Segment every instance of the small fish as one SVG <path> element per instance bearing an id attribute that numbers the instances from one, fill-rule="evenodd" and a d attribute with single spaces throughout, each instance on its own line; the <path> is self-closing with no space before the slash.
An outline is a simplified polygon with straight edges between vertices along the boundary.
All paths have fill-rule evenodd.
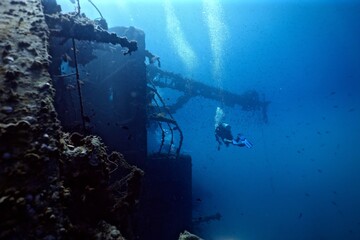
<path id="1" fill-rule="evenodd" d="M 336 93 L 337 92 L 334 91 L 330 92 L 330 95 L 335 95 Z"/>
<path id="2" fill-rule="evenodd" d="M 91 192 L 95 190 L 96 189 L 88 186 L 86 186 L 85 189 L 86 190 L 89 192 Z"/>
<path id="3" fill-rule="evenodd" d="M 133 138 L 132 134 L 129 134 L 127 139 L 130 140 L 134 139 Z"/>
<path id="4" fill-rule="evenodd" d="M 335 201 L 331 201 L 332 205 L 337 206 L 337 203 Z"/>
<path id="5" fill-rule="evenodd" d="M 125 130 L 129 130 L 129 127 L 124 125 L 120 127 Z"/>
<path id="6" fill-rule="evenodd" d="M 355 108 L 351 108 L 347 111 L 350 112 L 354 112 L 355 110 Z"/>
<path id="7" fill-rule="evenodd" d="M 310 194 L 306 192 L 305 195 L 307 197 L 311 196 L 310 195 Z"/>
<path id="8" fill-rule="evenodd" d="M 322 169 L 317 169 L 318 173 L 322 173 L 323 172 Z"/>
<path id="9" fill-rule="evenodd" d="M 66 90 L 75 90 L 76 88 L 74 85 L 70 84 L 69 83 L 66 87 Z"/>
<path id="10" fill-rule="evenodd" d="M 338 107 L 338 105 L 335 105 L 332 107 L 337 109 Z"/>
<path id="11" fill-rule="evenodd" d="M 173 130 L 178 130 L 179 128 L 178 127 L 174 127 Z"/>
<path id="12" fill-rule="evenodd" d="M 66 53 L 65 52 L 62 56 L 61 55 L 62 59 L 64 62 L 68 62 L 72 61 L 71 57 Z"/>
<path id="13" fill-rule="evenodd" d="M 301 219 L 303 215 L 300 211 L 299 217 L 298 215 L 298 219 Z"/>
<path id="14" fill-rule="evenodd" d="M 197 198 L 196 201 L 201 202 L 203 201 L 199 198 Z"/>
<path id="15" fill-rule="evenodd" d="M 155 116 L 160 118 L 162 117 L 165 117 L 167 115 L 163 112 L 159 113 Z"/>
<path id="16" fill-rule="evenodd" d="M 75 0 L 71 0 L 69 1 L 73 4 L 75 4 Z"/>

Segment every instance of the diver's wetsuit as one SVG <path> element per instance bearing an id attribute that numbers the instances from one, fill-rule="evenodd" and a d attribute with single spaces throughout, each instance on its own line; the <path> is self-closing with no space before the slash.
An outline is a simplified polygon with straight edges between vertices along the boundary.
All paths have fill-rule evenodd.
<path id="1" fill-rule="evenodd" d="M 228 143 L 232 143 L 233 137 L 231 131 L 231 126 L 225 123 L 221 123 L 219 124 L 218 124 L 215 130 L 215 134 L 216 140 L 221 146 L 222 142 L 227 146 L 230 144 Z M 220 140 L 221 138 L 221 142 Z"/>

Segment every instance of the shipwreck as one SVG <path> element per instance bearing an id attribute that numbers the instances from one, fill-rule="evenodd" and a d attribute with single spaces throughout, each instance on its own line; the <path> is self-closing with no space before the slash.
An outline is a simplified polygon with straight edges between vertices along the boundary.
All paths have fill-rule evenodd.
<path id="1" fill-rule="evenodd" d="M 218 89 L 161 69 L 159 58 L 145 48 L 145 33 L 134 27 L 117 27 L 109 30 L 103 17 L 98 21 L 89 20 L 78 8 L 78 12 L 63 14 L 55 0 L 8 0 L 0 2 L 0 49 L 1 53 L 0 80 L 0 239 L 176 239 L 183 230 L 191 230 L 193 222 L 191 211 L 191 156 L 181 153 L 183 139 L 181 127 L 172 115 L 193 97 L 200 96 L 222 102 L 229 106 L 240 105 L 244 111 L 260 111 L 266 123 L 268 102 L 257 91 L 248 91 L 240 95 Z M 147 133 L 150 125 L 161 130 L 158 151 L 149 154 Z M 183 93 L 174 104 L 168 105 L 159 94 L 158 87 L 175 89 Z"/>

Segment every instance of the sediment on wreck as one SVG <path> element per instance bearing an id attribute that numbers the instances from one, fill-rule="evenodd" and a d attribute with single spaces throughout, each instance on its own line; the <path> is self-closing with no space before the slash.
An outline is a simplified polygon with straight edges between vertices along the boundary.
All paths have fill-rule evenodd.
<path id="1" fill-rule="evenodd" d="M 59 193 L 58 174 L 59 142 L 61 134 L 55 111 L 52 105 L 52 101 L 54 94 L 49 75 L 47 71 L 49 60 L 47 49 L 48 32 L 40 1 L 12 1 L 0 1 L 0 47 L 1 55 L 0 78 L 0 210 L 0 238 L 33 238 L 57 235 L 62 226 L 61 211 L 57 197 Z"/>
<path id="2" fill-rule="evenodd" d="M 128 212 L 137 197 L 142 171 L 127 164 L 121 155 L 117 153 L 107 154 L 106 148 L 99 138 L 92 136 L 86 137 L 76 133 L 68 134 L 62 132 L 53 103 L 54 91 L 48 71 L 49 62 L 48 47 L 49 32 L 40 0 L 0 1 L 0 49 L 1 53 L 0 78 L 0 239 L 51 239 L 74 238 L 123 239 L 119 230 L 127 231 Z M 108 180 L 111 172 L 117 170 L 124 174 L 122 181 L 110 186 Z M 121 194 L 115 193 L 121 188 Z"/>

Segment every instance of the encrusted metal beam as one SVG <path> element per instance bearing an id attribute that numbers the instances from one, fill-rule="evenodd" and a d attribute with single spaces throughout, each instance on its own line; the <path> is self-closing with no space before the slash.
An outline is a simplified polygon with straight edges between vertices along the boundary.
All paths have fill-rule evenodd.
<path id="1" fill-rule="evenodd" d="M 257 91 L 253 90 L 247 91 L 241 94 L 236 94 L 225 90 L 210 86 L 192 79 L 182 77 L 181 75 L 170 72 L 164 71 L 152 65 L 148 65 L 147 70 L 148 77 L 157 87 L 174 89 L 184 93 L 184 95 L 180 96 L 175 104 L 168 106 L 169 110 L 173 113 L 183 106 L 193 97 L 199 96 L 220 102 L 227 106 L 234 107 L 232 106 L 239 105 L 245 111 L 261 111 L 264 123 L 268 122 L 267 112 L 267 108 L 270 102 L 264 99 L 266 97 L 261 97 Z"/>
<path id="2" fill-rule="evenodd" d="M 138 49 L 136 41 L 130 40 L 130 41 L 125 37 L 119 37 L 114 33 L 110 33 L 102 28 L 97 26 L 93 21 L 89 19 L 83 14 L 69 13 L 65 14 L 59 13 L 55 13 L 51 14 L 46 14 L 45 17 L 47 23 L 49 27 L 50 33 L 52 37 L 61 37 L 67 39 L 73 38 L 79 40 L 95 41 L 105 43 L 119 44 L 123 47 L 129 49 L 123 55 L 130 54 Z"/>

